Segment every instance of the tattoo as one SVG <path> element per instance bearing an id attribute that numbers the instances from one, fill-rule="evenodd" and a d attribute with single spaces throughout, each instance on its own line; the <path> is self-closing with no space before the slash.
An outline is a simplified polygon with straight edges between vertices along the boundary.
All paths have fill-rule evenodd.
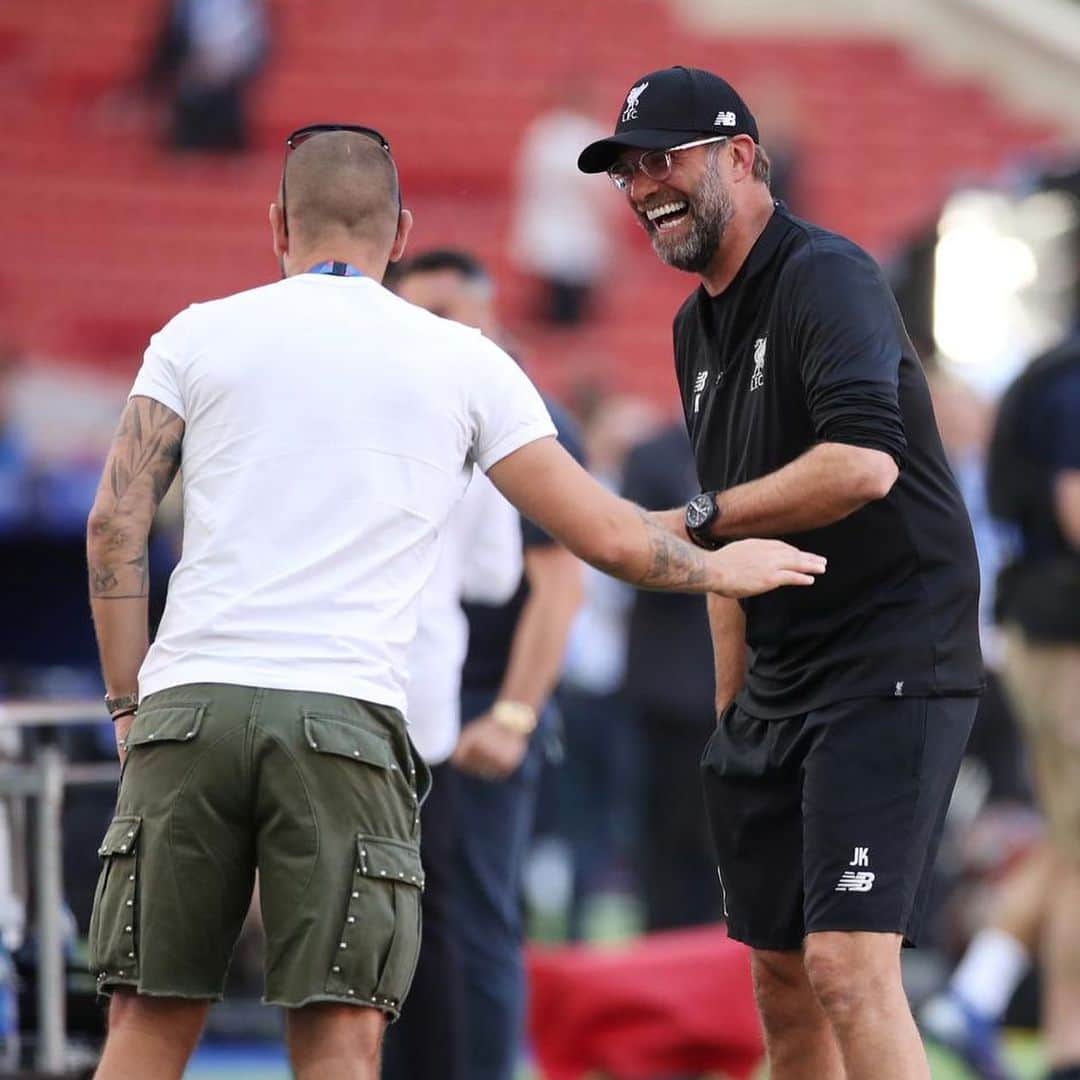
<path id="1" fill-rule="evenodd" d="M 149 577 L 146 539 L 156 510 L 176 475 L 180 465 L 184 424 L 180 417 L 158 401 L 137 395 L 129 400 L 122 415 L 103 474 L 88 529 L 88 558 L 91 597 L 97 599 L 147 596 Z"/>
<path id="2" fill-rule="evenodd" d="M 91 595 L 99 595 L 109 591 L 117 586 L 117 577 L 115 571 L 109 566 L 99 566 L 91 564 L 89 568 L 90 578 Z"/>
<path id="3" fill-rule="evenodd" d="M 645 574 L 639 579 L 638 584 L 644 587 L 671 589 L 684 588 L 690 590 L 703 586 L 706 580 L 705 553 L 687 542 L 679 539 L 654 522 L 647 511 L 639 509 L 638 513 L 646 529 L 652 554 L 652 562 Z"/>
<path id="4" fill-rule="evenodd" d="M 148 473 L 155 507 L 167 491 L 179 467 L 183 422 L 168 408 L 155 400 L 147 398 L 132 398 L 124 412 L 113 445 L 118 448 L 122 442 L 126 451 L 112 456 L 109 477 L 113 497 L 119 503 L 135 482 Z"/>

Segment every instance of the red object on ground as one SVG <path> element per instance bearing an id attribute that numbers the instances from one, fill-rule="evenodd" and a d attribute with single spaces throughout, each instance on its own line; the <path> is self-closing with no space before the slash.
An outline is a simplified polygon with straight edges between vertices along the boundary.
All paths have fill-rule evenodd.
<path id="1" fill-rule="evenodd" d="M 545 1080 L 578 1080 L 593 1071 L 616 1080 L 640 1080 L 679 1073 L 718 1072 L 739 1079 L 751 1076 L 764 1053 L 761 1032 L 753 1001 L 749 948 L 728 938 L 724 928 L 708 928 L 652 934 L 621 948 L 571 947 L 530 950 L 527 959 L 530 987 L 529 1031 L 536 1059 Z"/>

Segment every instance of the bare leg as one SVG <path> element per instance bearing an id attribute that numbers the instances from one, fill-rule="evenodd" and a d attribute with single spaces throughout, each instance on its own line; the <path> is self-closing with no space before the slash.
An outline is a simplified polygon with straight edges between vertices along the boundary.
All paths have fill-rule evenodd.
<path id="1" fill-rule="evenodd" d="M 1058 863 L 1058 874 L 1054 883 L 1042 954 L 1044 965 L 1045 1007 L 1043 1030 L 1049 1061 L 1052 1067 L 1080 1066 L 1080 865 L 1061 858 Z"/>
<path id="2" fill-rule="evenodd" d="M 808 979 L 831 1023 L 842 1053 L 847 1080 L 929 1080 L 930 1074 L 926 1056 L 902 986 L 899 958 L 900 935 L 863 932 L 818 932 L 807 936 L 804 953 Z"/>
<path id="3" fill-rule="evenodd" d="M 770 1080 L 844 1080 L 844 1071 L 839 1049 L 832 1028 L 809 983 L 800 952 L 753 950 L 752 969 L 756 1001 L 764 1029 Z"/>
<path id="4" fill-rule="evenodd" d="M 172 998 L 155 998 L 137 995 L 132 991 L 118 990 L 113 993 L 109 1008 L 108 1034 L 95 1078 L 101 1080 L 179 1080 L 202 1032 L 209 1006 L 209 1002 Z"/>
<path id="5" fill-rule="evenodd" d="M 1048 842 L 1043 841 L 1014 869 L 1005 877 L 998 888 L 988 924 L 1007 933 L 1025 947 L 1031 956 L 1038 951 L 1048 902 L 1055 889 L 1056 857 Z"/>
<path id="6" fill-rule="evenodd" d="M 380 1069 L 381 1044 L 386 1021 L 383 1012 L 372 1008 L 328 1003 L 318 1003 L 291 1010 L 288 1015 L 286 1036 L 292 1065 L 296 1080 L 378 1080 Z"/>

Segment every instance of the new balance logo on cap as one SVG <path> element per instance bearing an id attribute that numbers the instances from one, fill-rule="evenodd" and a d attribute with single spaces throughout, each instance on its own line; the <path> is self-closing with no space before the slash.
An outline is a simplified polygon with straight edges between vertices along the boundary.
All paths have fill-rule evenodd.
<path id="1" fill-rule="evenodd" d="M 737 123 L 737 119 L 735 113 L 730 111 L 720 111 L 717 115 L 714 121 L 714 126 L 734 127 Z"/>

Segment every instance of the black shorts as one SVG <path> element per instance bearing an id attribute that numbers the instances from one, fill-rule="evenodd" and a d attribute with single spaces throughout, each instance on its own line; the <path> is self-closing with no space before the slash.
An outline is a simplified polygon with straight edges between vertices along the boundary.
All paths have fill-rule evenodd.
<path id="1" fill-rule="evenodd" d="M 901 933 L 909 944 L 916 944 L 945 815 L 979 700 L 974 697 L 851 700 L 778 721 L 754 718 L 735 705 L 727 710 L 706 747 L 701 765 L 730 935 L 757 949 L 786 950 L 799 949 L 807 932 L 833 930 Z"/>

